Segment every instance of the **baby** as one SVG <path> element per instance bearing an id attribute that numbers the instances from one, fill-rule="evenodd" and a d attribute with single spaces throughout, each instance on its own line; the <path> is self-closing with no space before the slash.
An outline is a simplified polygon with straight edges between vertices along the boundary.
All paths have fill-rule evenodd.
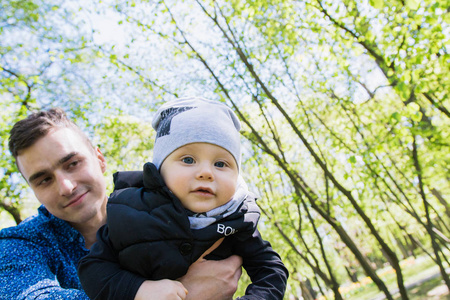
<path id="1" fill-rule="evenodd" d="M 157 132 L 154 147 L 153 163 L 145 163 L 143 172 L 119 172 L 114 175 L 115 189 L 109 199 L 107 209 L 107 224 L 99 230 L 97 243 L 92 247 L 89 255 L 82 259 L 79 265 L 79 275 L 84 289 L 91 299 L 133 299 L 144 280 L 177 279 L 186 274 L 188 267 L 216 242 L 224 237 L 219 247 L 206 257 L 210 259 L 222 259 L 234 254 L 243 257 L 243 266 L 253 282 L 247 287 L 245 296 L 237 299 L 283 299 L 288 273 L 279 256 L 259 234 L 257 224 L 260 214 L 254 195 L 250 192 L 241 176 L 240 123 L 233 111 L 222 103 L 201 98 L 181 98 L 164 104 L 158 110 L 152 124 Z M 119 291 L 116 287 L 118 282 L 128 282 L 129 291 Z M 180 297 L 185 300 L 186 293 Z"/>

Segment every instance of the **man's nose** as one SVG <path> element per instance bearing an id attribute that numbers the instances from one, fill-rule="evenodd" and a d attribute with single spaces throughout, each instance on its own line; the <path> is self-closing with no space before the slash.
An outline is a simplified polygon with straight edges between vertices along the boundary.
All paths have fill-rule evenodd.
<path id="1" fill-rule="evenodd" d="M 57 182 L 60 196 L 68 196 L 72 194 L 76 186 L 76 184 L 74 180 L 69 176 L 63 174 L 59 174 L 58 176 L 57 174 Z"/>

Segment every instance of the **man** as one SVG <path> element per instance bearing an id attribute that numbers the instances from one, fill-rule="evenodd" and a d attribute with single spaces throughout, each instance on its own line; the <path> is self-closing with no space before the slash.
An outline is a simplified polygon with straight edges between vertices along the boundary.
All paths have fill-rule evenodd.
<path id="1" fill-rule="evenodd" d="M 33 114 L 15 124 L 11 131 L 9 147 L 20 171 L 41 204 L 38 215 L 31 217 L 17 226 L 5 229 L 0 232 L 0 299 L 88 299 L 81 287 L 76 271 L 78 260 L 88 253 L 89 249 L 96 240 L 96 232 L 106 221 L 106 186 L 103 174 L 106 169 L 105 159 L 99 148 L 94 148 L 84 133 L 58 108 Z M 177 299 L 173 286 L 188 289 L 188 299 L 230 299 L 235 290 L 240 273 L 240 258 L 234 256 L 220 262 L 201 260 L 193 264 L 186 275 L 178 281 L 165 280 L 157 281 L 145 281 L 136 292 L 135 300 L 148 299 Z M 137 278 L 131 272 L 127 282 L 121 282 L 123 288 L 128 288 L 128 283 Z"/>

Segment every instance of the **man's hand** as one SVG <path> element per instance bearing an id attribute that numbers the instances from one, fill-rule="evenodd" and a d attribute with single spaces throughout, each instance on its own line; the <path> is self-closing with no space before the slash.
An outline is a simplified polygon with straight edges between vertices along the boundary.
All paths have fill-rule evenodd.
<path id="1" fill-rule="evenodd" d="M 185 300 L 188 292 L 181 282 L 172 280 L 164 279 L 163 280 L 153 281 L 145 280 L 138 290 L 134 300 Z"/>
<path id="2" fill-rule="evenodd" d="M 235 255 L 220 261 L 205 260 L 204 257 L 210 253 L 219 246 L 223 239 L 220 239 L 209 249 L 194 263 L 189 268 L 187 274 L 179 279 L 189 292 L 185 300 L 231 300 L 237 288 L 239 279 L 242 272 L 241 268 L 242 262 L 242 258 Z"/>

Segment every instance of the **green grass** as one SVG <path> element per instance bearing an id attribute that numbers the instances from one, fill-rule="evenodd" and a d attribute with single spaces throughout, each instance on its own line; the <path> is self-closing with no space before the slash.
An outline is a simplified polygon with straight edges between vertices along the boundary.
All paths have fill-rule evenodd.
<path id="1" fill-rule="evenodd" d="M 450 294 L 433 297 L 426 295 L 429 291 L 436 287 L 441 286 L 443 282 L 439 273 L 439 269 L 429 257 L 422 256 L 417 259 L 407 259 L 401 263 L 404 280 L 406 286 L 413 286 L 407 289 L 411 300 L 421 300 L 425 299 L 440 300 L 450 300 Z M 367 283 L 369 284 L 358 286 L 354 284 L 354 289 L 342 293 L 344 298 L 350 300 L 368 300 L 376 298 L 382 294 L 373 282 Z M 380 277 L 388 287 L 389 290 L 392 291 L 397 289 L 396 275 L 390 266 L 386 268 L 376 271 Z M 435 278 L 428 279 L 435 274 L 439 274 Z M 398 294 L 393 297 L 396 299 L 400 299 Z M 418 286 L 414 285 L 419 282 L 421 282 Z"/>
<path id="2" fill-rule="evenodd" d="M 405 284 L 407 287 L 410 300 L 450 300 L 450 295 L 448 291 L 439 295 L 434 296 L 428 293 L 437 288 L 446 288 L 440 274 L 438 266 L 427 256 L 421 256 L 416 259 L 412 258 L 407 259 L 401 262 L 401 266 Z M 341 285 L 341 294 L 345 300 L 372 300 L 384 295 L 370 279 L 371 278 L 359 278 L 360 283 L 350 283 Z M 391 267 L 387 267 L 376 271 L 378 275 L 388 287 L 391 292 L 398 289 L 395 273 Z M 244 295 L 246 286 L 251 282 L 244 270 L 240 281 L 238 291 L 234 296 Z M 393 294 L 394 300 L 401 300 L 399 294 Z M 335 298 L 331 291 L 327 297 L 328 300 Z M 289 300 L 289 290 L 284 298 Z"/>
<path id="3" fill-rule="evenodd" d="M 440 289 L 441 288 L 445 288 L 445 285 L 443 281 L 440 276 L 438 277 L 425 282 L 418 286 L 410 289 L 408 291 L 410 298 L 410 300 L 450 300 L 450 294 L 446 294 L 442 295 L 443 294 L 437 295 L 433 295 L 427 294 L 431 291 L 436 288 Z M 395 299 L 400 299 L 400 297 L 399 297 Z"/>

